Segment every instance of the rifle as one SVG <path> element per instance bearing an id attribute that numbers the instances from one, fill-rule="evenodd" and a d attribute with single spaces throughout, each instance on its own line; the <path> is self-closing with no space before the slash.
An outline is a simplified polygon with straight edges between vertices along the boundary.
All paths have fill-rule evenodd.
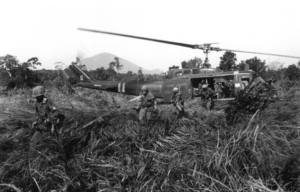
<path id="1" fill-rule="evenodd" d="M 132 102 L 137 100 L 143 96 L 138 96 L 130 100 L 128 101 L 131 102 Z"/>
<path id="2" fill-rule="evenodd" d="M 182 109 L 177 102 L 176 105 L 175 105 L 177 109 L 178 109 L 181 113 Z"/>
<path id="3" fill-rule="evenodd" d="M 51 124 L 51 128 L 50 130 L 51 134 L 54 134 L 55 130 L 56 132 L 55 126 L 56 124 L 53 119 L 49 118 L 45 119 L 42 123 L 33 122 L 32 127 L 33 128 L 39 131 L 49 131 L 49 127 Z"/>
<path id="4" fill-rule="evenodd" d="M 173 100 L 172 104 L 169 104 L 175 106 L 181 113 L 182 109 L 179 105 L 179 102 L 175 103 Z"/>

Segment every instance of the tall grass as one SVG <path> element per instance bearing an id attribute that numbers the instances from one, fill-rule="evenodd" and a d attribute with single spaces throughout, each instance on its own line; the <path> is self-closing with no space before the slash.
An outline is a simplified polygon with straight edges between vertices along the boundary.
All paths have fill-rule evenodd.
<path id="1" fill-rule="evenodd" d="M 161 106 L 161 116 L 148 124 L 142 126 L 138 123 L 135 111 L 130 110 L 133 104 L 128 104 L 127 96 L 77 88 L 75 95 L 70 96 L 60 95 L 53 89 L 47 93 L 67 116 L 62 135 L 56 136 L 47 134 L 37 147 L 37 153 L 33 156 L 27 156 L 27 150 L 30 138 L 34 132 L 29 127 L 33 120 L 32 105 L 21 97 L 11 98 L 15 101 L 10 103 L 6 100 L 1 113 L 4 117 L 0 125 L 1 136 L 0 141 L 0 183 L 12 185 L 23 191 L 167 191 L 273 191 L 277 190 L 288 191 L 299 191 L 298 179 L 300 174 L 298 153 L 300 144 L 298 137 L 300 128 L 300 110 L 299 95 L 295 94 L 289 96 L 289 100 L 284 100 L 271 104 L 266 110 L 258 110 L 253 114 L 245 116 L 243 120 L 233 125 L 227 125 L 226 116 L 222 109 L 209 112 L 199 107 L 198 101 L 193 100 L 187 103 L 187 117 L 177 120 L 170 118 L 170 112 L 171 106 Z M 0 190 L 7 191 L 14 188 L 6 185 L 0 186 Z M 87 123 L 97 118 L 97 120 L 87 126 Z"/>

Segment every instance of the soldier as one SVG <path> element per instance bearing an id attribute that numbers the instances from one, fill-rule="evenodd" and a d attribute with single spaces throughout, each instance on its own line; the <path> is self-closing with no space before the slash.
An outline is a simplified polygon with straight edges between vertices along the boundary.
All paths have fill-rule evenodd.
<path id="1" fill-rule="evenodd" d="M 202 80 L 202 82 L 198 84 L 198 93 L 199 95 L 202 91 L 202 87 L 205 83 L 206 84 L 204 80 Z"/>
<path id="2" fill-rule="evenodd" d="M 214 85 L 214 90 L 216 93 L 218 100 L 221 95 L 221 90 L 220 83 L 219 82 L 215 82 Z"/>
<path id="3" fill-rule="evenodd" d="M 231 97 L 231 87 L 228 81 L 226 84 L 226 82 L 222 82 L 221 84 L 221 88 L 222 92 L 226 98 Z"/>
<path id="4" fill-rule="evenodd" d="M 183 100 L 181 92 L 178 91 L 180 90 L 176 87 L 174 87 L 173 90 L 173 94 L 171 98 L 171 102 L 172 102 L 174 107 L 173 110 L 173 114 L 176 114 L 176 117 L 179 118 L 183 116 L 184 114 L 184 100 Z"/>
<path id="5" fill-rule="evenodd" d="M 35 128 L 35 132 L 30 141 L 30 152 L 33 152 L 37 144 L 41 139 L 44 133 L 48 132 L 46 131 L 51 131 L 53 134 L 55 130 L 55 126 L 57 128 L 61 128 L 64 119 L 64 115 L 60 114 L 60 113 L 53 104 L 51 100 L 44 96 L 45 90 L 43 86 L 38 86 L 33 89 L 33 94 L 32 94 L 36 99 L 35 105 L 36 113 L 36 120 L 37 121 L 33 122 L 32 127 Z"/>
<path id="6" fill-rule="evenodd" d="M 278 91 L 275 86 L 273 82 L 274 82 L 273 78 L 270 78 L 267 80 L 266 87 L 268 94 L 268 96 L 274 98 L 274 99 L 278 98 Z"/>
<path id="7" fill-rule="evenodd" d="M 233 80 L 230 79 L 228 83 L 229 89 L 230 89 L 230 93 L 229 97 L 233 97 L 234 95 L 234 88 L 235 86 Z"/>
<path id="8" fill-rule="evenodd" d="M 145 124 L 145 120 L 148 121 L 151 119 L 154 111 L 157 111 L 157 103 L 153 94 L 151 93 L 146 85 L 142 86 L 142 92 L 139 99 L 139 103 L 137 109 L 138 112 L 139 110 L 139 120 L 141 124 Z"/>
<path id="9" fill-rule="evenodd" d="M 201 92 L 202 88 L 202 83 L 199 83 L 198 86 L 198 94 Z"/>
<path id="10" fill-rule="evenodd" d="M 204 102 L 205 106 L 206 109 L 209 110 L 213 108 L 214 106 L 214 102 L 212 98 L 215 94 L 215 93 L 212 89 L 208 87 L 209 86 L 205 84 L 202 86 L 202 90 L 200 94 L 201 97 Z"/>

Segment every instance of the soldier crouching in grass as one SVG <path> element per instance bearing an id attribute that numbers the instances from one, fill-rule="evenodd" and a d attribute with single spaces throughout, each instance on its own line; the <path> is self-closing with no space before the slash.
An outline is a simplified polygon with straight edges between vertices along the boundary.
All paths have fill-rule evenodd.
<path id="1" fill-rule="evenodd" d="M 172 102 L 174 107 L 173 108 L 172 112 L 175 116 L 176 114 L 176 118 L 180 118 L 184 116 L 184 101 L 182 97 L 182 95 L 178 88 L 176 87 L 174 87 L 173 90 L 173 94 L 171 98 L 171 102 Z"/>
<path id="2" fill-rule="evenodd" d="M 45 96 L 44 97 L 45 90 L 43 86 L 38 86 L 33 89 L 33 93 L 32 96 L 36 98 L 35 104 L 36 114 L 36 120 L 37 121 L 33 122 L 32 126 L 35 130 L 35 132 L 30 141 L 30 150 L 29 148 L 30 153 L 33 153 L 37 144 L 41 139 L 43 135 L 47 132 L 51 132 L 52 134 L 56 131 L 62 127 L 62 124 L 64 120 L 64 115 L 59 112 L 50 99 Z"/>

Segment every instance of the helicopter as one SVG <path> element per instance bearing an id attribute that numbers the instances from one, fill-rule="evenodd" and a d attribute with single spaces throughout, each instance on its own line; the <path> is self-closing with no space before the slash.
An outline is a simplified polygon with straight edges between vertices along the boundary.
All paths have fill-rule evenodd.
<path id="1" fill-rule="evenodd" d="M 262 78 L 254 76 L 254 72 L 250 70 L 248 65 L 246 64 L 244 71 L 224 71 L 213 68 L 187 68 L 182 65 L 182 69 L 179 69 L 179 66 L 175 66 L 169 67 L 169 70 L 165 76 L 165 80 L 157 81 L 142 81 L 138 80 L 126 81 L 93 81 L 78 65 L 79 59 L 77 62 L 72 63 L 69 67 L 74 73 L 80 77 L 80 82 L 74 86 L 76 86 L 107 91 L 139 96 L 142 85 L 146 85 L 156 98 L 162 99 L 162 102 L 169 103 L 173 93 L 172 91 L 174 87 L 178 87 L 184 98 L 191 98 L 198 97 L 197 91 L 200 84 L 207 84 L 212 89 L 216 91 L 216 85 L 227 88 L 230 86 L 233 89 L 230 89 L 233 94 L 224 94 L 216 98 L 219 100 L 230 100 L 234 99 L 234 93 L 245 88 L 245 86 L 254 86 L 264 81 Z M 208 54 L 212 51 L 228 51 L 276 56 L 294 58 L 300 59 L 300 57 L 267 53 L 244 51 L 219 48 L 210 46 L 217 43 L 193 44 L 189 44 L 142 37 L 117 33 L 82 28 L 78 28 L 78 30 L 89 32 L 126 37 L 173 45 L 189 48 L 202 50 L 206 57 L 203 66 L 210 66 L 208 58 Z"/>

